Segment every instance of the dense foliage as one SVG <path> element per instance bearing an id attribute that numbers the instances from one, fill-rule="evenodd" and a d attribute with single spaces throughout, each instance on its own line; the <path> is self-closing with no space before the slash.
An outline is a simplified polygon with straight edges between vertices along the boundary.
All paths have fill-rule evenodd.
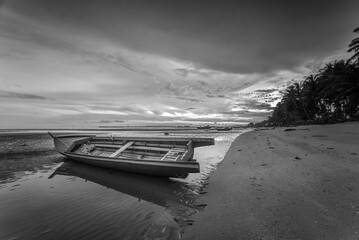
<path id="1" fill-rule="evenodd" d="M 355 38 L 349 45 L 348 52 L 354 52 L 354 55 L 346 61 L 342 60 L 327 64 L 316 73 L 305 77 L 305 80 L 299 83 L 295 83 L 287 87 L 283 94 L 283 98 L 276 106 L 271 116 L 265 121 L 255 124 L 258 126 L 278 126 L 319 123 L 333 123 L 354 120 L 359 120 L 359 38 Z M 359 28 L 355 28 L 354 32 L 359 34 Z"/>

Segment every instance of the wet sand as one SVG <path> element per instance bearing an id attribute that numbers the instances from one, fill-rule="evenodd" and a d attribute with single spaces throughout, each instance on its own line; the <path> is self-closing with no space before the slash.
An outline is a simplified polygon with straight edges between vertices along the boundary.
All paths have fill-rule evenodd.
<path id="1" fill-rule="evenodd" d="M 209 179 L 205 194 L 199 199 L 207 204 L 204 210 L 193 217 L 195 223 L 185 229 L 184 239 L 359 239 L 359 122 L 331 125 L 304 126 L 289 128 L 278 128 L 271 130 L 252 131 L 241 135 L 233 142 L 222 163 Z"/>

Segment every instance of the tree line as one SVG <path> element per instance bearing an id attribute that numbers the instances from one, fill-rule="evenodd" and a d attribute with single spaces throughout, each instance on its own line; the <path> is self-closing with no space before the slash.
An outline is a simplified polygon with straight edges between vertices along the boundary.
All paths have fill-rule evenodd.
<path id="1" fill-rule="evenodd" d="M 359 120 L 359 38 L 355 38 L 350 42 L 348 52 L 355 53 L 347 60 L 338 60 L 332 63 L 328 63 L 316 73 L 305 77 L 304 81 L 294 83 L 286 88 L 282 98 L 273 111 L 271 116 L 266 120 L 255 124 L 255 126 L 287 126 L 289 125 L 333 123 L 355 120 Z M 359 27 L 354 30 L 355 33 L 359 33 Z"/>

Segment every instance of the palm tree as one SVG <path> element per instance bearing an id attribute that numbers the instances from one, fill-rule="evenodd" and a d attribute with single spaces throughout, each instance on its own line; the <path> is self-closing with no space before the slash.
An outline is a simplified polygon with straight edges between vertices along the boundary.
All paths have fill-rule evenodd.
<path id="1" fill-rule="evenodd" d="M 347 116 L 345 117 L 353 118 L 358 117 L 359 109 L 359 67 L 348 63 L 346 63 L 346 67 L 345 72 L 341 77 L 341 81 L 337 85 L 337 96 L 335 100 L 336 102 L 340 102 L 342 106 L 344 114 Z"/>
<path id="2" fill-rule="evenodd" d="M 294 84 L 287 87 L 283 96 L 282 101 L 281 101 L 287 117 L 286 122 L 290 122 L 292 123 L 303 119 L 303 109 L 301 104 L 300 101 L 301 85 L 298 83 L 294 83 Z"/>
<path id="3" fill-rule="evenodd" d="M 321 109 L 322 114 L 327 118 L 334 118 L 334 120 L 344 119 L 353 115 L 357 110 L 356 106 L 358 102 L 359 79 L 357 73 L 358 69 L 359 68 L 347 61 L 342 60 L 327 64 L 324 68 L 320 70 L 319 87 L 319 94 L 321 99 L 321 103 L 326 107 Z"/>
<path id="4" fill-rule="evenodd" d="M 309 120 L 313 120 L 315 115 L 317 114 L 319 109 L 318 106 L 318 82 L 319 76 L 318 74 L 314 75 L 311 74 L 305 79 L 302 85 L 302 90 L 300 98 L 302 104 L 307 118 Z"/>
<path id="5" fill-rule="evenodd" d="M 359 38 L 354 38 L 349 45 L 348 53 L 349 52 L 354 52 L 354 55 L 347 60 L 350 62 L 359 63 Z M 359 33 L 359 27 L 353 30 L 354 33 Z"/>

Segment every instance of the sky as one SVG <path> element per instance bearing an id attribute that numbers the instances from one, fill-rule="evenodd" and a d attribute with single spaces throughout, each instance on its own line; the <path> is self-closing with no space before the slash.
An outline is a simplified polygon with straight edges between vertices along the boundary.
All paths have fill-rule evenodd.
<path id="1" fill-rule="evenodd" d="M 220 1 L 128 0 L 0 0 L 0 128 L 41 128 L 56 127 L 63 128 L 124 124 L 130 125 L 163 124 L 245 124 L 266 119 L 280 99 L 282 90 L 294 81 L 301 81 L 328 62 L 350 57 L 346 52 L 349 42 L 356 36 L 353 31 L 359 24 L 359 2 L 352 0 L 333 1 L 327 0 L 307 0 L 299 1 L 277 0 Z"/>

